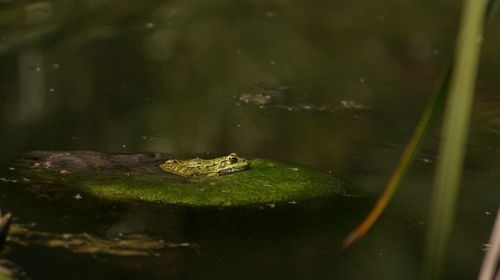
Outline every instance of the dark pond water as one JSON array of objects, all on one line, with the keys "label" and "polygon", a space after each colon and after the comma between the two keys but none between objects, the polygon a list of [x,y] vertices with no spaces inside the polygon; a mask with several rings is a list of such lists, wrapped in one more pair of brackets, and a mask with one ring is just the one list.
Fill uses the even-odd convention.
[{"label": "dark pond water", "polygon": [[[79,254],[63,248],[11,244],[2,256],[18,264],[30,279],[272,279],[418,279],[439,136],[437,129],[429,138],[387,212],[371,232],[345,256],[335,253],[344,236],[361,220],[383,188],[451,54],[460,14],[459,1],[228,1],[124,1],[102,0],[42,1],[0,0],[0,168],[6,172],[20,152],[31,150],[93,150],[124,153],[161,152],[179,156],[238,153],[242,155],[288,161],[332,172],[351,182],[347,190],[355,196],[292,204],[231,209],[193,209],[161,205],[113,203],[90,197],[76,198],[72,195],[34,194],[11,182],[0,182],[0,208],[13,212],[18,224],[36,224],[36,230],[55,233],[87,233],[110,240],[122,233],[138,233],[170,242],[190,243],[187,248],[173,248],[151,256],[122,257],[103,254]],[[500,22],[497,17],[485,37],[475,107],[460,202],[445,274],[448,279],[471,279],[477,275],[500,196],[500,55]]]}]

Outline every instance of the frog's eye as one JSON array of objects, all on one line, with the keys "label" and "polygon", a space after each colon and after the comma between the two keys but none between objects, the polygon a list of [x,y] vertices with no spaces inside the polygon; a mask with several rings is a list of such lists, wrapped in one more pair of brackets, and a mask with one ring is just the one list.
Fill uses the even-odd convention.
[{"label": "frog's eye", "polygon": [[229,162],[233,164],[237,162],[238,160],[238,158],[236,154],[235,153],[231,153],[228,157]]}]

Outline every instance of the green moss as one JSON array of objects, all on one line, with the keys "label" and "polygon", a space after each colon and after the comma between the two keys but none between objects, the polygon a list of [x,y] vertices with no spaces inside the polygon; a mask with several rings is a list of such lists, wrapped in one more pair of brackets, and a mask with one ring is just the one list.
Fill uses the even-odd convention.
[{"label": "green moss", "polygon": [[272,202],[305,200],[344,192],[339,181],[331,175],[305,168],[264,160],[256,159],[250,161],[251,169],[224,176],[193,180],[167,173],[149,174],[139,174],[118,172],[96,173],[77,173],[61,174],[53,172],[45,177],[55,183],[59,183],[76,188],[80,191],[111,200],[136,200],[198,206],[229,206]]}]

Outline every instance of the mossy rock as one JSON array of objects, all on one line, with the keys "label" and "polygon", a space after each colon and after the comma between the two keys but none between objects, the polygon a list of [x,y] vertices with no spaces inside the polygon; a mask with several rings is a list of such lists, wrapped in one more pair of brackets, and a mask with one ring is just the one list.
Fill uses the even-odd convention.
[{"label": "mossy rock", "polygon": [[[145,161],[121,161],[117,163],[116,156],[129,160],[126,155],[112,155],[93,152],[65,152],[66,156],[63,161],[56,161],[47,157],[46,151],[43,156],[31,157],[32,162],[26,161],[21,165],[20,170],[30,180],[50,182],[54,184],[60,184],[68,188],[74,188],[80,192],[115,201],[136,200],[151,202],[187,205],[194,206],[231,206],[288,201],[300,201],[344,193],[341,182],[331,175],[305,167],[259,159],[250,159],[250,169],[223,176],[198,179],[190,179],[164,172],[157,166],[166,158],[162,155],[147,156]],[[93,164],[83,164],[91,157]],[[106,159],[100,163],[96,164],[96,158]],[[141,158],[137,155],[128,155],[128,157]],[[93,153],[90,157],[88,153]]]}]

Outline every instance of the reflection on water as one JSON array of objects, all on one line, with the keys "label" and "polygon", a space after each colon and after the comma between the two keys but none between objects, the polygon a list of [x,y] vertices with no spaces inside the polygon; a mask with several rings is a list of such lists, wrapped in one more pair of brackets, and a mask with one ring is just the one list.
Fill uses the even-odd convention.
[{"label": "reflection on water", "polygon": [[[273,209],[207,213],[149,206],[121,206],[86,204],[69,200],[71,207],[52,197],[40,197],[7,187],[11,182],[1,182],[0,206],[14,212],[22,222],[35,223],[49,232],[92,232],[104,239],[106,228],[117,228],[151,236],[161,235],[163,226],[188,240],[197,240],[202,248],[199,254],[176,259],[176,268],[153,275],[136,266],[126,271],[159,277],[164,276],[221,278],[225,270],[231,278],[274,276],[299,276],[303,278],[361,278],[376,274],[385,279],[399,279],[401,275],[418,275],[421,243],[428,207],[428,197],[436,156],[438,134],[431,135],[386,217],[372,233],[347,256],[329,255],[348,231],[358,222],[382,188],[404,145],[411,134],[426,100],[438,81],[453,44],[460,6],[452,1],[393,1],[389,4],[370,1],[324,1],[314,4],[302,1],[114,1],[94,0],[25,2],[14,0],[0,2],[0,168],[7,168],[17,152],[28,150],[97,150],[107,152],[164,152],[180,156],[206,153],[225,154],[229,152],[306,164],[325,171],[332,170],[352,183],[352,192],[368,196],[358,203],[277,206]],[[500,32],[492,28],[486,39],[478,87],[478,101],[471,135],[460,210],[449,263],[449,278],[469,279],[477,274],[482,255],[481,244],[486,242],[493,218],[484,214],[498,208],[499,154],[498,115],[500,104],[498,90]],[[35,255],[27,248],[13,248],[11,255],[28,273],[38,271],[32,278],[46,278],[36,255],[64,258],[63,253],[38,248]],[[70,259],[85,267],[97,266],[103,278],[121,269],[120,261],[111,263],[103,259],[94,260],[71,255]],[[154,271],[162,270],[160,262],[142,260],[141,264]],[[136,223],[137,211],[143,211],[145,223]],[[156,211],[171,217],[163,221]]]},{"label": "reflection on water", "polygon": [[43,64],[43,58],[41,52],[35,49],[28,49],[19,53],[19,97],[18,119],[21,121],[33,121],[42,118],[42,116],[45,100],[45,89],[42,68],[39,66]]}]

